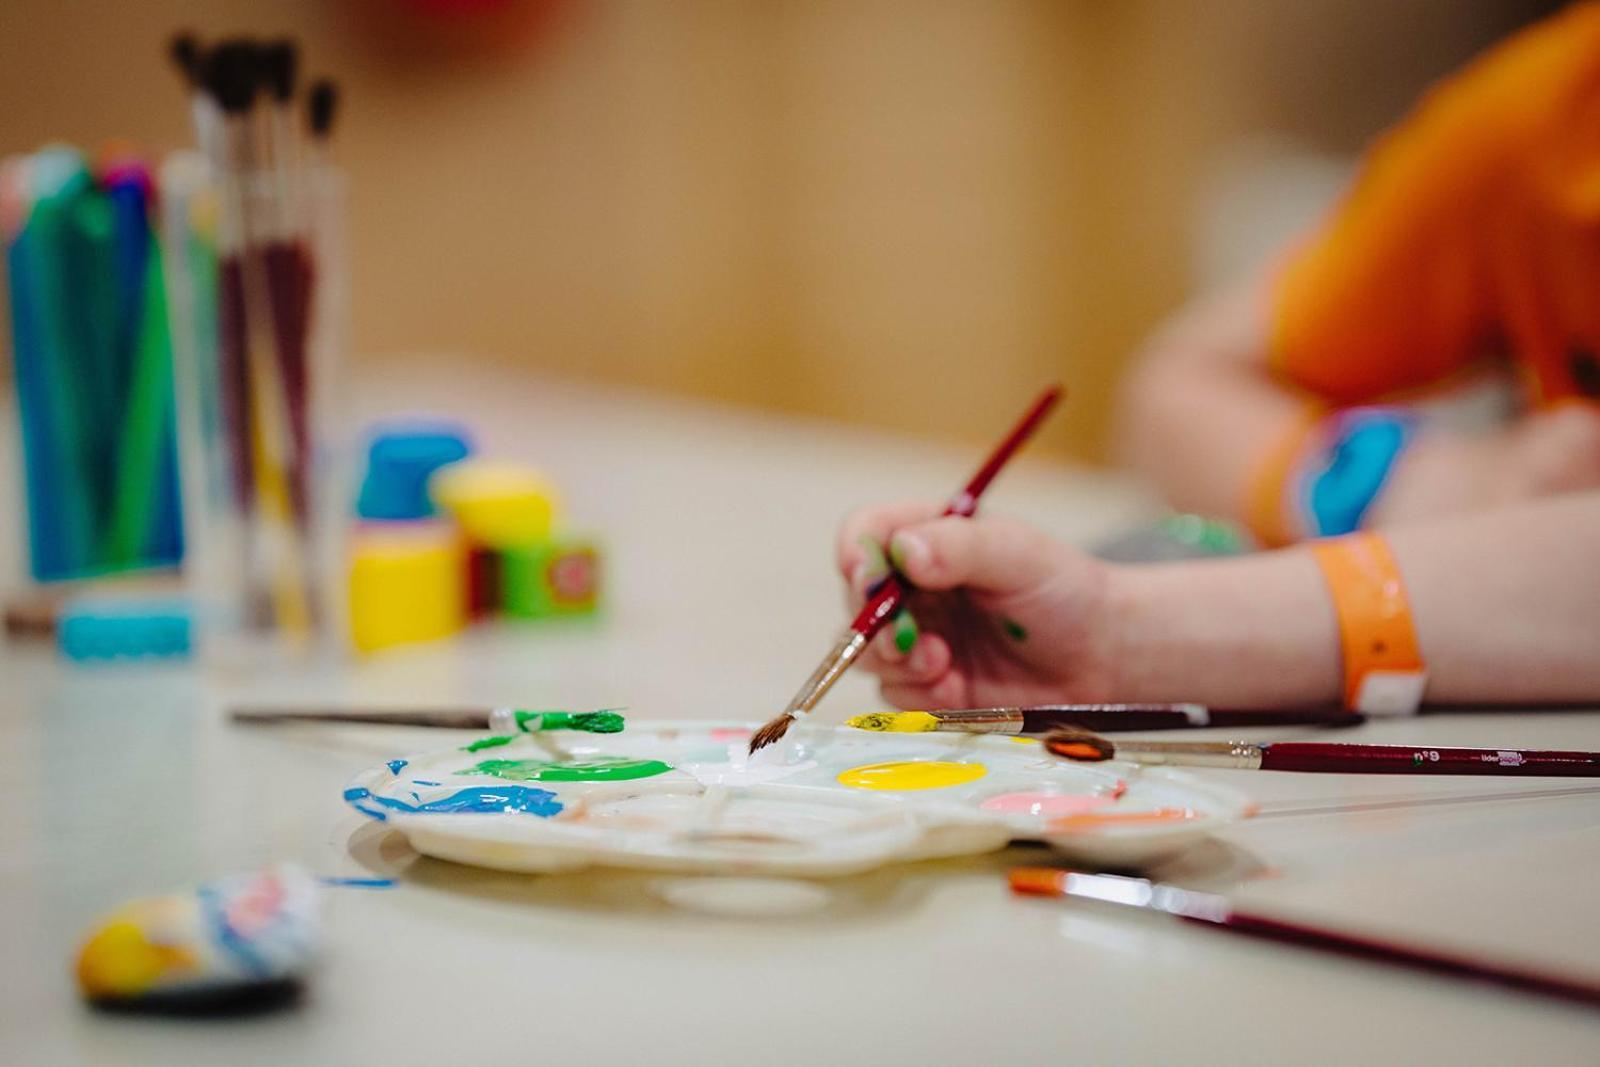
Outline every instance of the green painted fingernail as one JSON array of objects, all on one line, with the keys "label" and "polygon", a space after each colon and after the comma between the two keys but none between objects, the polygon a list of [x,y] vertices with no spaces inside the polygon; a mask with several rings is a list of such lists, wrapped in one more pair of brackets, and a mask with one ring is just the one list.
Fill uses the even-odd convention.
[{"label": "green painted fingernail", "polygon": [[863,575],[868,586],[880,581],[890,573],[890,565],[881,545],[869,535],[863,533],[858,539],[858,543],[866,554]]},{"label": "green painted fingernail", "polygon": [[888,556],[894,567],[902,573],[905,569],[906,544],[902,538],[898,536],[891,538],[888,547]]},{"label": "green painted fingernail", "polygon": [[913,615],[909,610],[901,609],[894,618],[894,638],[896,646],[901,653],[909,653],[915,645],[919,635],[919,628]]},{"label": "green painted fingernail", "polygon": [[1007,636],[1015,642],[1021,643],[1027,640],[1028,634],[1026,628],[1016,621],[1008,617],[1003,617],[1001,622],[1002,627]]}]

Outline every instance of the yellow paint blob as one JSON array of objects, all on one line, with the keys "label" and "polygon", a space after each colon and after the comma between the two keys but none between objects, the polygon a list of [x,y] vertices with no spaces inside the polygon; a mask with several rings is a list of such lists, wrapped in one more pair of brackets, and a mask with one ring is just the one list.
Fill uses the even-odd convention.
[{"label": "yellow paint blob", "polygon": [[196,959],[193,953],[181,947],[156,943],[148,937],[144,926],[134,918],[115,918],[98,929],[82,948],[77,963],[77,977],[81,990],[90,997],[131,997],[143,993],[179,972],[193,972],[196,968]]},{"label": "yellow paint blob", "polygon": [[946,761],[908,761],[865,765],[844,771],[836,779],[843,785],[864,789],[906,791],[942,788],[963,784],[983,777],[988,772],[983,764]]},{"label": "yellow paint blob", "polygon": [[865,714],[847,720],[847,725],[855,728],[877,732],[897,732],[914,733],[936,731],[939,721],[936,716],[923,711],[909,711],[907,712],[886,712]]}]

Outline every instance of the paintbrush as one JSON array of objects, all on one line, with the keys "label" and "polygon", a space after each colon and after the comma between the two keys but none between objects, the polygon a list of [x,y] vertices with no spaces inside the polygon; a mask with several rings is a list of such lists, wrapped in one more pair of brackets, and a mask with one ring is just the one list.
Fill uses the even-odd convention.
[{"label": "paintbrush", "polygon": [[1600,1006],[1600,985],[1575,977],[1524,969],[1489,959],[1443,953],[1427,947],[1409,945],[1288,921],[1234,908],[1225,898],[1128,876],[1082,873],[1050,868],[1016,868],[1008,876],[1015,894],[1084,899],[1166,913],[1213,929],[1411,968],[1437,975],[1477,981],[1592,1006]]},{"label": "paintbrush", "polygon": [[1045,737],[1044,746],[1052,755],[1075,762],[1096,762],[1119,759],[1149,764],[1170,764],[1252,770],[1377,774],[1481,775],[1508,776],[1600,777],[1600,753],[1577,751],[1496,749],[1310,742],[1202,742],[1116,741],[1077,727],[1059,727]]},{"label": "paintbrush", "polygon": [[1055,727],[1071,726],[1108,732],[1219,727],[1314,725],[1356,725],[1366,721],[1363,715],[1338,708],[1267,710],[1212,709],[1197,703],[1094,703],[1020,707],[999,707],[979,709],[909,711],[868,713],[848,719],[846,725],[867,731],[904,733],[945,732],[1012,735],[1044,733]]},{"label": "paintbrush", "polygon": [[[893,572],[867,598],[866,603],[813,673],[809,676],[782,713],[761,727],[750,739],[750,754],[782,738],[797,718],[809,713],[900,607],[908,590],[905,581]],[[964,487],[947,504],[943,515],[969,517],[975,513],[979,498],[1005,464],[1030,437],[1063,394],[1060,385],[1047,387]]]},{"label": "paintbrush", "polygon": [[234,722],[253,725],[277,725],[308,722],[377,724],[487,731],[497,734],[536,733],[544,731],[565,730],[594,733],[615,733],[624,730],[625,721],[618,709],[602,709],[590,712],[534,711],[501,707],[492,709],[474,708],[392,710],[353,709],[299,709],[242,707],[231,709],[230,716]]}]

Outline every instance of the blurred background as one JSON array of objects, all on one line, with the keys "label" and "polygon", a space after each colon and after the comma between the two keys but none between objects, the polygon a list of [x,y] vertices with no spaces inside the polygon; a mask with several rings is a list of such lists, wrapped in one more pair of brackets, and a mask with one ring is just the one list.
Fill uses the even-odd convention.
[{"label": "blurred background", "polygon": [[358,370],[449,358],[705,397],[964,441],[984,441],[1044,379],[1067,381],[1078,398],[1044,446],[1080,459],[1101,459],[1111,394],[1141,335],[1193,291],[1242,269],[1304,223],[1334,194],[1363,143],[1399,115],[1428,83],[1504,33],[1561,5],[1545,0],[984,0],[683,0],[673,3],[582,0],[6,0],[0,14],[0,154],[124,136],[159,149],[191,143],[183,92],[164,54],[172,32],[293,34],[305,45],[306,67],[336,75],[348,104],[337,153],[350,173],[353,359]]}]

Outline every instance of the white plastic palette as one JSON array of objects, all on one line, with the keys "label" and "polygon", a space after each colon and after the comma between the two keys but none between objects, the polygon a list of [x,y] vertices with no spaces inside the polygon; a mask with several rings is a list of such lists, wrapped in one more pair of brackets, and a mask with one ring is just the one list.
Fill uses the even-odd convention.
[{"label": "white plastic palette", "polygon": [[1190,845],[1220,825],[1249,815],[1249,801],[1233,791],[1163,768],[1142,768],[1127,763],[1071,764],[1046,756],[1034,740],[958,734],[877,734],[840,727],[796,727],[781,744],[747,759],[748,723],[647,723],[610,736],[568,732],[521,736],[495,747],[445,749],[372,768],[352,782],[344,797],[357,811],[392,824],[424,855],[479,866],[530,872],[567,871],[596,865],[685,872],[833,876],[860,872],[891,862],[982,853],[1019,839],[1043,840],[1081,859],[1103,863],[1139,863]]}]

